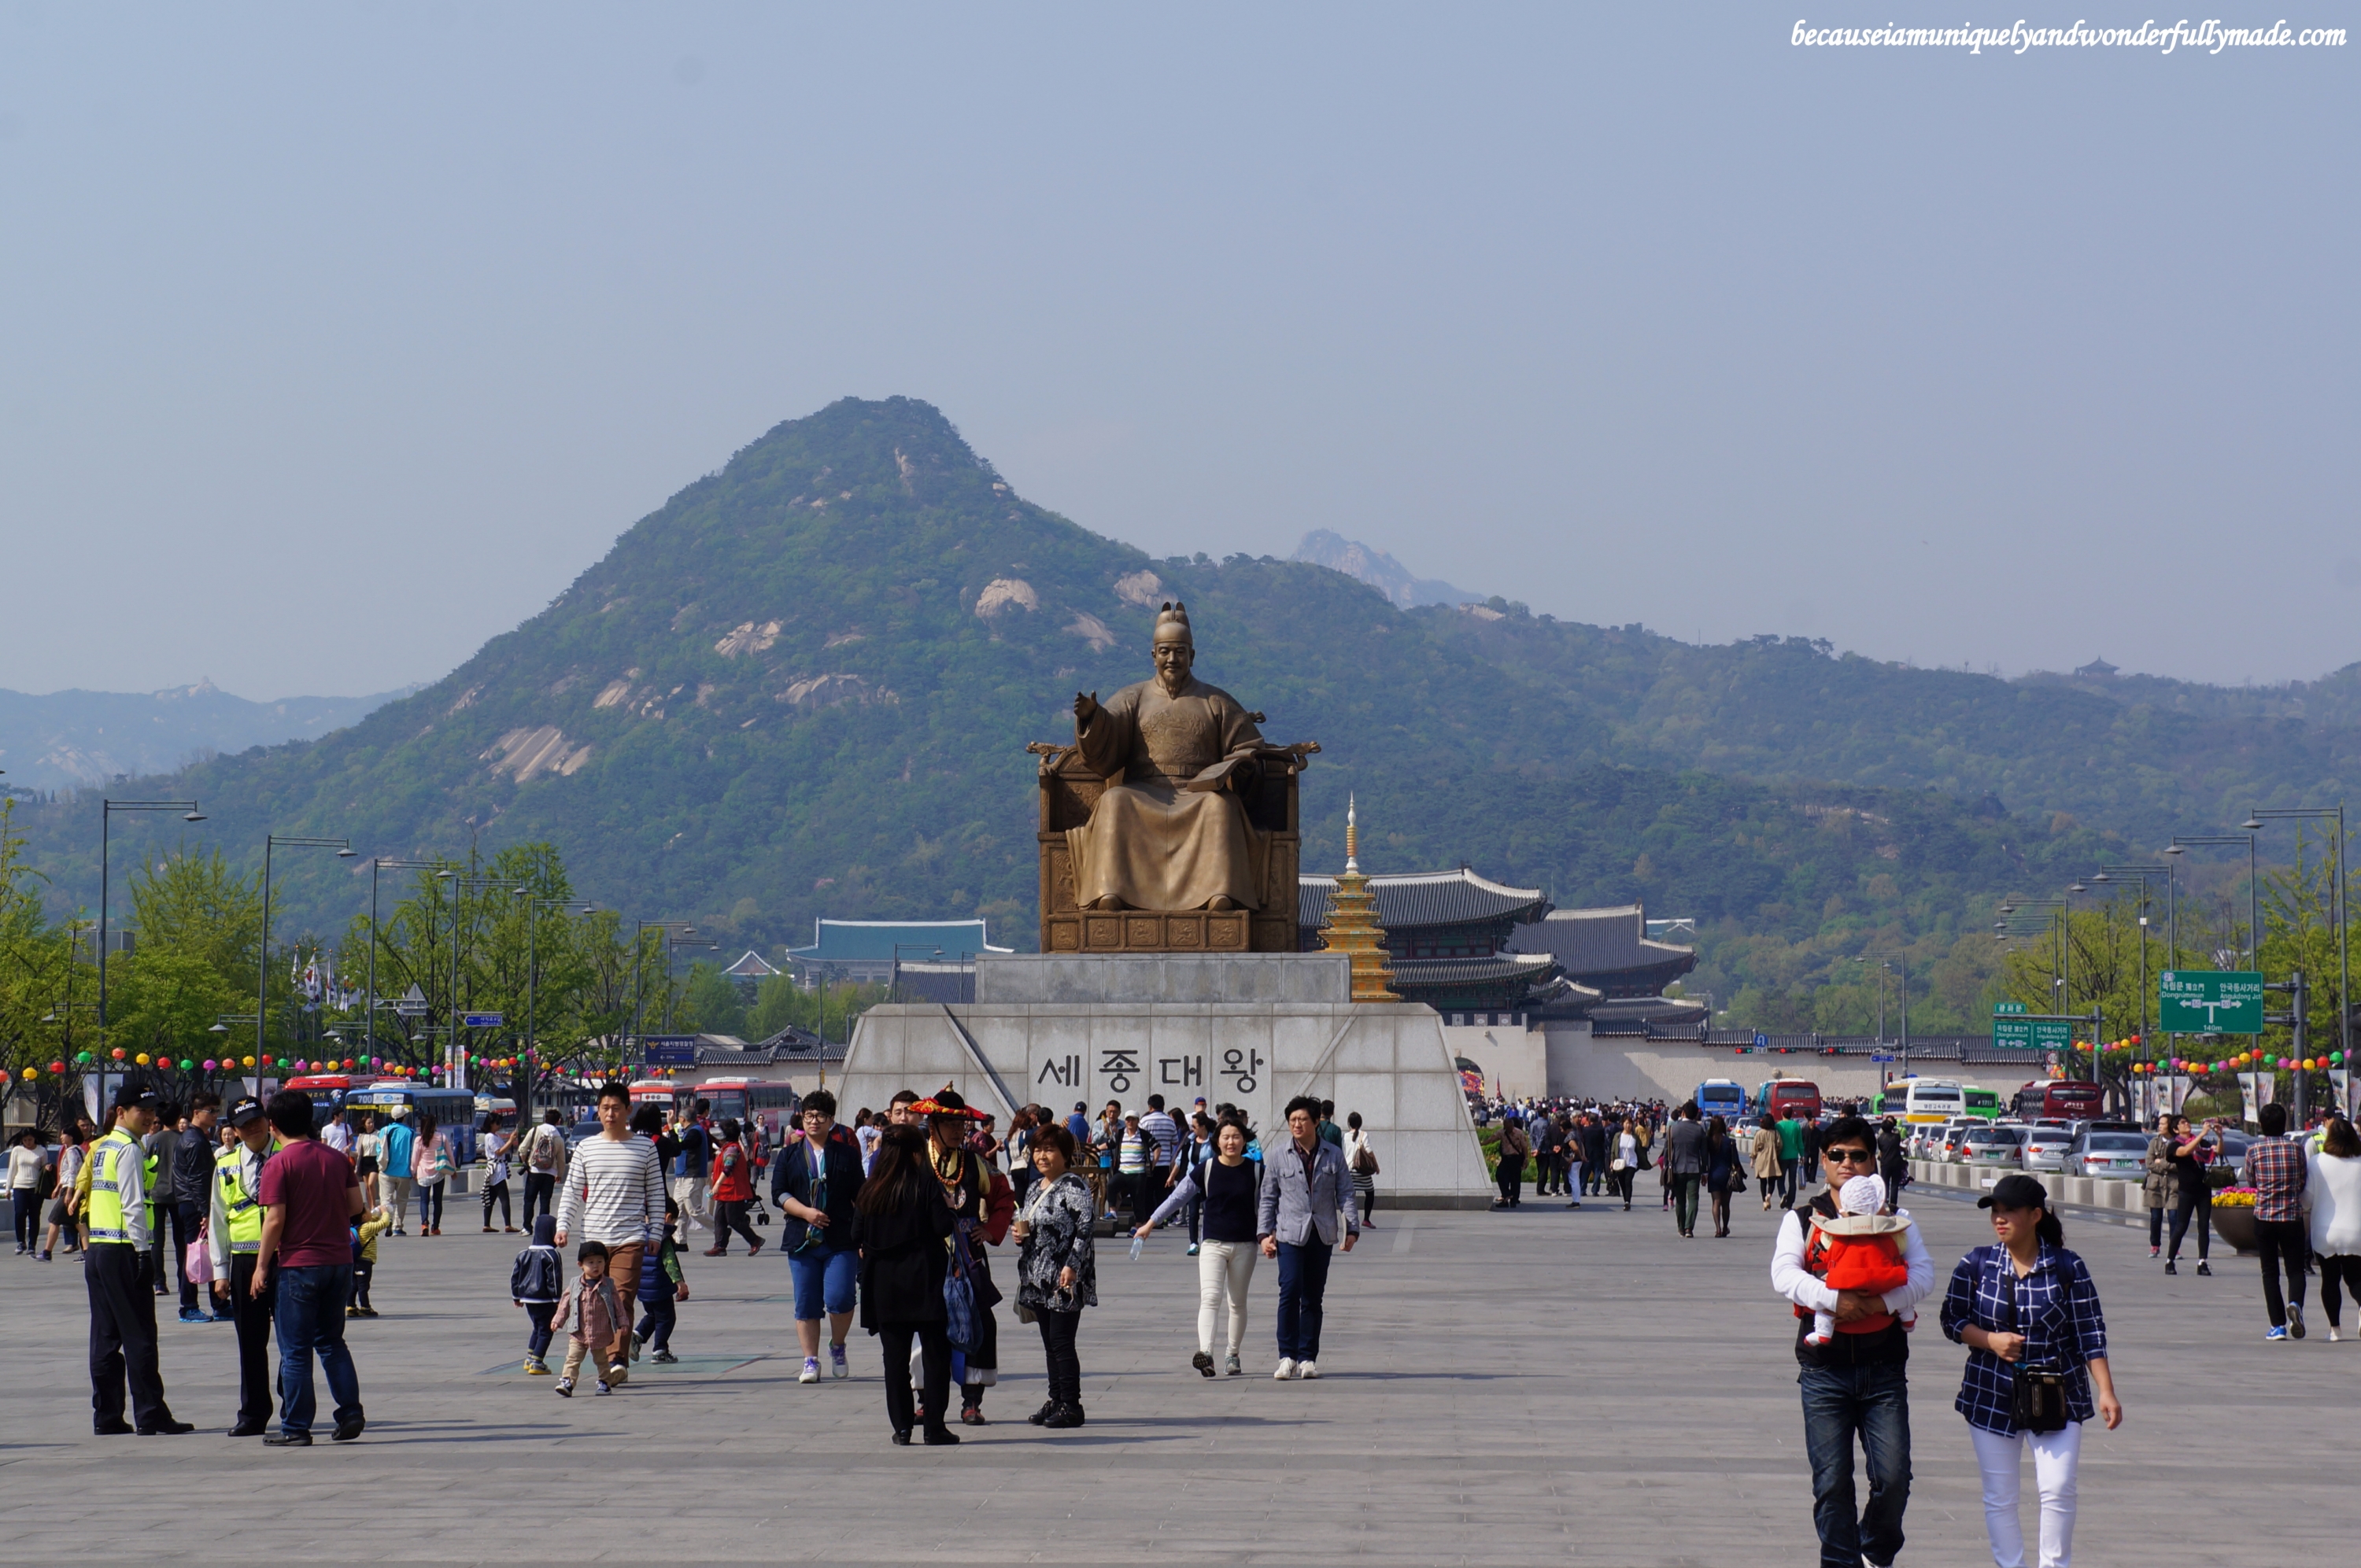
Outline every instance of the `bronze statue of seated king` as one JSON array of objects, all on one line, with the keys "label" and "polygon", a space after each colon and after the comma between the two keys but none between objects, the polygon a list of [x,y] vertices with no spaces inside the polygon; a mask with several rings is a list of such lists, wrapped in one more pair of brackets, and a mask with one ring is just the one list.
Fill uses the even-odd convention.
[{"label": "bronze statue of seated king", "polygon": [[1274,748],[1256,727],[1264,717],[1193,675],[1193,641],[1185,605],[1167,603],[1153,631],[1155,675],[1100,703],[1094,693],[1075,696],[1075,740],[1071,748],[1043,746],[1042,906],[1044,951],[1293,950],[1299,847],[1294,778],[1317,743]]}]

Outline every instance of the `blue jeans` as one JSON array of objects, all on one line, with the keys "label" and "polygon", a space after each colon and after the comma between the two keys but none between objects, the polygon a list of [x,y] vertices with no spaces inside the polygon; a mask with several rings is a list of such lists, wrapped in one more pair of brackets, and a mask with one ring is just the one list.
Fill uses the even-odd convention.
[{"label": "blue jeans", "polygon": [[[1902,1524],[1910,1482],[1906,1365],[1896,1363],[1849,1367],[1801,1367],[1799,1374],[1808,1459],[1812,1466],[1815,1523],[1820,1539],[1822,1568],[1856,1568],[1865,1555],[1872,1563],[1891,1564],[1904,1544]],[[1857,1432],[1863,1449],[1870,1483],[1869,1501],[1856,1521],[1852,1445]]]},{"label": "blue jeans", "polygon": [[1323,1317],[1324,1290],[1334,1249],[1331,1245],[1314,1238],[1301,1244],[1278,1244],[1279,1293],[1277,1314],[1277,1341],[1280,1358],[1300,1361],[1317,1359]]},{"label": "blue jeans", "polygon": [[277,1298],[274,1324],[280,1347],[280,1384],[282,1430],[291,1433],[309,1433],[316,1411],[312,1361],[315,1351],[335,1404],[334,1417],[339,1426],[362,1416],[357,1373],[344,1339],[345,1308],[352,1294],[354,1269],[349,1264],[279,1269],[277,1273]]},{"label": "blue jeans", "polygon": [[819,1248],[790,1254],[788,1258],[794,1298],[794,1316],[799,1321],[818,1321],[826,1313],[844,1314],[855,1310],[859,1253],[853,1249]]}]

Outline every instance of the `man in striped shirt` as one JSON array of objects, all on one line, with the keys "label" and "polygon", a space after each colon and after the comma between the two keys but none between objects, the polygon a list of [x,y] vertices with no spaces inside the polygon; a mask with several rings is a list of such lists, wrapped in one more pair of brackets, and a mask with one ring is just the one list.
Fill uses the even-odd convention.
[{"label": "man in striped shirt", "polygon": [[[618,1282],[618,1290],[636,1289],[643,1248],[655,1243],[664,1219],[664,1196],[660,1160],[652,1140],[629,1131],[630,1096],[627,1084],[612,1080],[601,1086],[596,1102],[600,1135],[585,1140],[574,1155],[565,1178],[555,1244],[563,1248],[572,1234],[605,1245],[609,1250],[608,1277]],[[619,1387],[628,1379],[629,1314],[624,1315],[608,1357],[606,1382]]]}]

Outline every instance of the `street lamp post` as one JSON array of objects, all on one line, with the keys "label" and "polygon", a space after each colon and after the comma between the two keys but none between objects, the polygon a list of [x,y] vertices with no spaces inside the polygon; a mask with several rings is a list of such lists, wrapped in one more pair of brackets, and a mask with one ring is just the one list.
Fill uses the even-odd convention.
[{"label": "street lamp post", "polygon": [[206,820],[196,801],[116,801],[102,798],[102,870],[101,911],[97,930],[98,954],[98,1016],[103,1044],[107,1023],[106,952],[109,884],[108,869],[111,842],[111,815],[115,812],[181,811],[184,822],[194,823]]},{"label": "street lamp post", "polygon": [[533,898],[529,888],[515,888],[512,894],[525,901],[528,933],[528,1015],[523,1050],[524,1070],[520,1108],[520,1125],[530,1121],[533,1110],[533,1090],[537,1070],[537,956],[535,945],[538,913],[544,908],[556,908],[580,913],[590,913],[595,906],[581,901]]},{"label": "street lamp post", "polygon": [[642,969],[644,932],[649,929],[660,929],[666,933],[667,979],[669,979],[671,956],[669,943],[673,932],[694,933],[694,923],[639,920],[634,922],[631,1040],[636,1041],[643,1031],[643,989]]},{"label": "street lamp post", "polygon": [[2137,917],[2140,943],[2140,1026],[2135,1060],[2148,1058],[2151,1053],[2147,942],[2148,931],[2148,876],[2161,874],[2168,882],[2168,909],[2172,909],[2177,863],[2169,859],[2159,863],[2103,865],[2090,879],[2096,883],[2110,883],[2121,875],[2137,882],[2139,892]]},{"label": "street lamp post", "polygon": [[272,855],[275,846],[333,848],[340,858],[348,859],[356,856],[346,838],[267,835],[261,894],[261,929],[258,964],[258,1013],[256,1021],[258,1070],[267,1053],[267,982],[269,959],[268,947]]},{"label": "street lamp post", "polygon": [[[2346,905],[2345,809],[2341,801],[2335,807],[2255,809],[2240,828],[2257,833],[2270,820],[2333,819],[2335,825],[2332,916],[2337,930],[2339,954],[2338,1027],[2339,1049],[2351,1066],[2350,1025],[2352,1007],[2349,987],[2349,934]],[[2306,1124],[2308,1105],[2308,1075],[2300,1067],[2295,1075],[2294,1123],[2300,1131]]]},{"label": "street lamp post", "polygon": [[452,964],[447,1017],[450,1087],[465,1090],[471,1087],[466,1063],[466,1047],[461,1032],[460,994],[460,912],[467,888],[510,887],[509,879],[486,876],[467,876],[449,869],[436,872],[438,880],[449,882],[453,888]]},{"label": "street lamp post", "polygon": [[373,1060],[376,1057],[374,1032],[378,1002],[376,980],[378,949],[379,945],[379,876],[381,869],[436,869],[436,862],[376,857],[371,861],[370,948],[368,969],[366,1013],[367,1024],[367,1048]]}]

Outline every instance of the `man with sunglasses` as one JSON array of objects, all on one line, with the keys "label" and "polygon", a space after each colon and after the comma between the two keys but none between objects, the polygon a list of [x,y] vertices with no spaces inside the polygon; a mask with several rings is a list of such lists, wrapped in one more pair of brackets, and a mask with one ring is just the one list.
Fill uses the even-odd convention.
[{"label": "man with sunglasses", "polygon": [[[1910,1477],[1906,1370],[1908,1339],[1903,1321],[1935,1286],[1933,1264],[1915,1227],[1904,1235],[1907,1284],[1882,1297],[1831,1288],[1823,1280],[1828,1266],[1809,1216],[1838,1217],[1838,1190],[1848,1179],[1876,1171],[1876,1144],[1869,1125],[1857,1115],[1846,1115],[1829,1124],[1818,1152],[1826,1190],[1783,1217],[1772,1265],[1773,1288],[1791,1301],[1798,1320],[1795,1351],[1823,1568],[1857,1568],[1862,1562],[1887,1568],[1901,1550]],[[1840,1325],[1884,1313],[1897,1320],[1874,1332],[1839,1332],[1824,1346],[1806,1343],[1813,1314],[1820,1310],[1833,1313]],[[1868,1505],[1856,1515],[1852,1447],[1858,1436],[1870,1478]]]}]

